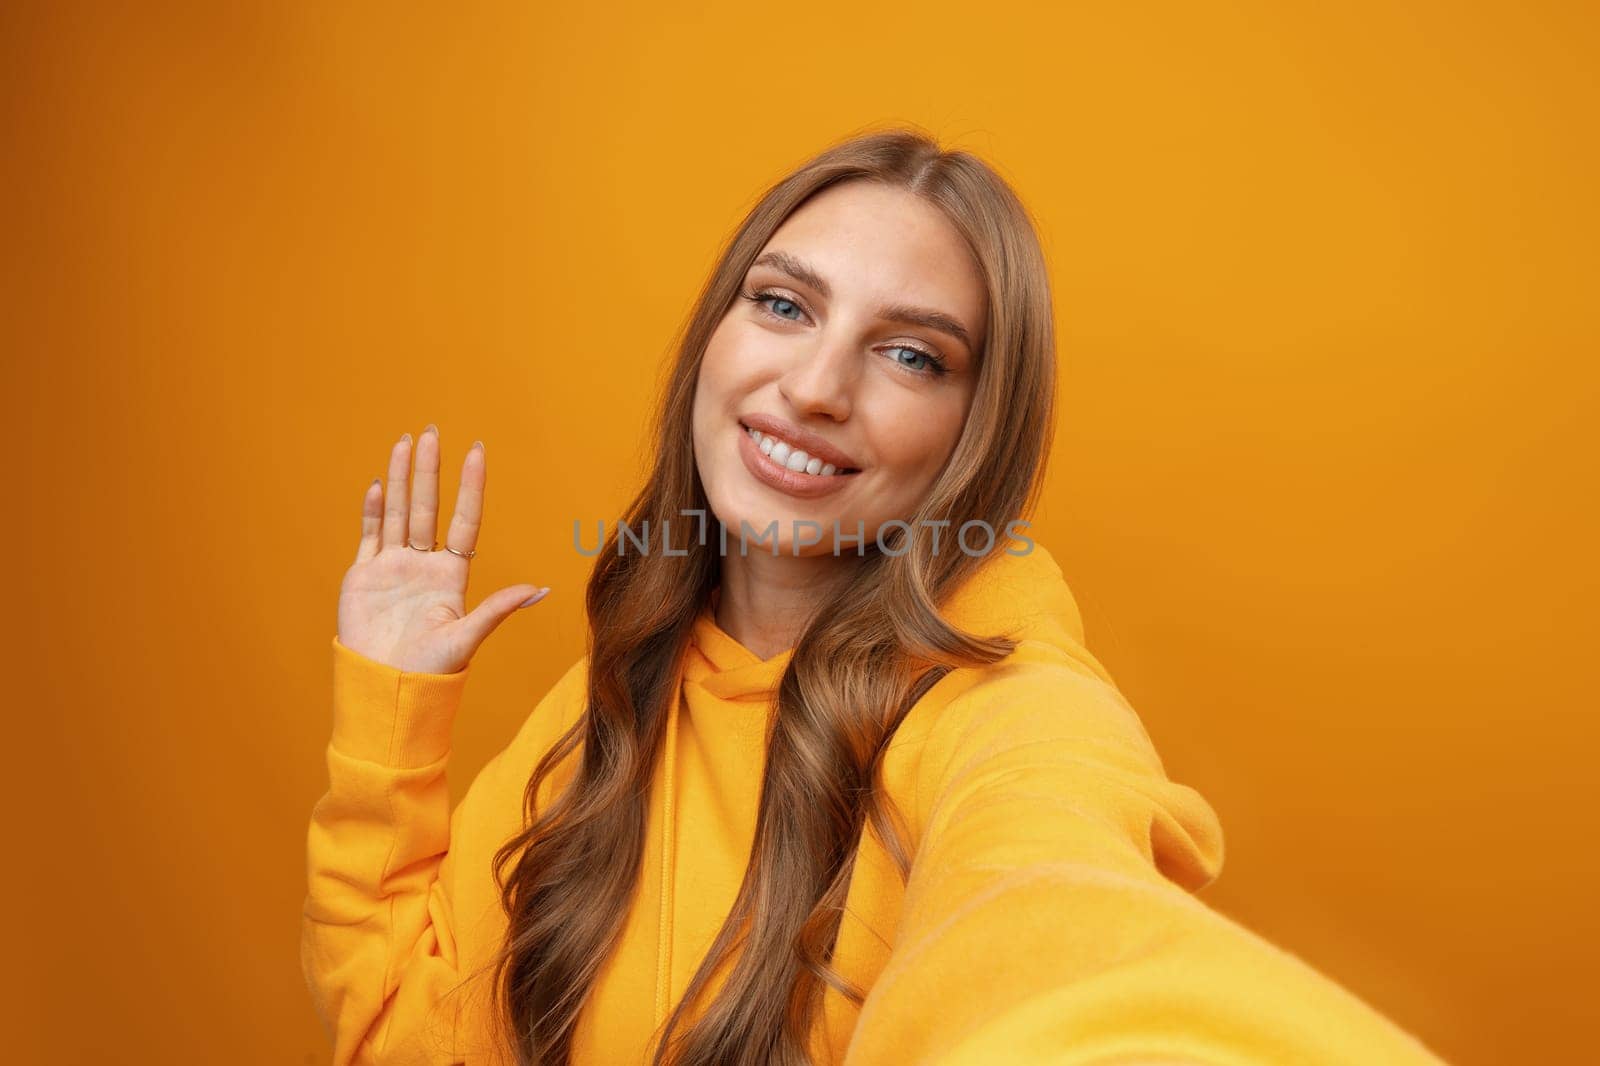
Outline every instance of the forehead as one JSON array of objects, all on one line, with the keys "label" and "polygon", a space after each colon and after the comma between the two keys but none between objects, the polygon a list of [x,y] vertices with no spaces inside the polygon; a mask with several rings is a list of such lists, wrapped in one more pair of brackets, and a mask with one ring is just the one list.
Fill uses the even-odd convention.
[{"label": "forehead", "polygon": [[965,322],[981,344],[984,329],[987,299],[985,284],[969,245],[941,210],[923,198],[901,189],[863,181],[854,181],[827,188],[815,195],[786,219],[762,250],[783,249],[805,261],[829,283],[834,301],[870,304],[895,301],[919,305],[950,314]]}]

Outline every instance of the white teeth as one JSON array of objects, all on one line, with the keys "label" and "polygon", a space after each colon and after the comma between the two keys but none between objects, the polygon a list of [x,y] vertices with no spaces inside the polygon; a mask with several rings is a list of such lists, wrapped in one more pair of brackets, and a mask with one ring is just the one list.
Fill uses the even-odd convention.
[{"label": "white teeth", "polygon": [[802,450],[796,449],[780,439],[750,428],[749,433],[763,453],[771,457],[775,462],[789,470],[816,476],[830,476],[836,473],[838,468],[834,464],[826,463]]}]

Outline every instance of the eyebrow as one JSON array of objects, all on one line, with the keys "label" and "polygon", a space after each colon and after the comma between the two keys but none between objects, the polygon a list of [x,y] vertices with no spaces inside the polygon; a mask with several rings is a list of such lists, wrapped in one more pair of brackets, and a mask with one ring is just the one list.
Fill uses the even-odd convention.
[{"label": "eyebrow", "polygon": [[[970,333],[958,319],[943,312],[901,303],[891,303],[878,307],[878,315],[884,319],[910,325],[918,325],[944,333],[957,339],[971,351],[976,350]],[[770,266],[815,290],[825,299],[832,297],[831,288],[825,279],[811,266],[790,253],[778,250],[762,253],[752,264],[752,268],[759,266]]]}]

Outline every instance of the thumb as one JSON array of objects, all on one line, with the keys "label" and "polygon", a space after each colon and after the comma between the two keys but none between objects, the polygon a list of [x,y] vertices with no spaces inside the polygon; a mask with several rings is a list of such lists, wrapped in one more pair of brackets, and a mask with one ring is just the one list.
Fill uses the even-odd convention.
[{"label": "thumb", "polygon": [[462,629],[465,639],[474,650],[511,614],[521,607],[536,602],[549,592],[549,588],[524,583],[499,590],[489,595],[473,610],[461,618],[458,624]]}]

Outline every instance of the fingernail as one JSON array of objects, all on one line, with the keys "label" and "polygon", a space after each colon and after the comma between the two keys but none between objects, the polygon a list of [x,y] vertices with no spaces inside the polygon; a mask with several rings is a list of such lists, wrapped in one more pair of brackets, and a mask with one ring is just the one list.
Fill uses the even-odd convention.
[{"label": "fingernail", "polygon": [[404,442],[411,443],[412,438],[409,432],[402,434],[401,440]]},{"label": "fingernail", "polygon": [[547,587],[536,590],[536,592],[526,600],[519,604],[519,608],[528,607],[542,599],[551,590]]},{"label": "fingernail", "polygon": [[424,433],[432,432],[437,434],[437,428],[435,424],[429,423],[425,428]]},{"label": "fingernail", "polygon": [[378,486],[381,482],[381,477],[375,477],[369,487]]},{"label": "fingernail", "polygon": [[475,441],[473,447],[483,451],[483,443],[480,439],[479,441]]}]

